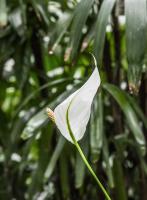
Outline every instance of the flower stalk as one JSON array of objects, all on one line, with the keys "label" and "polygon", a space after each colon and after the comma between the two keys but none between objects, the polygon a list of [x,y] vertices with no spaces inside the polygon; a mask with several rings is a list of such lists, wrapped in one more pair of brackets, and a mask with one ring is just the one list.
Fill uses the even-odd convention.
[{"label": "flower stalk", "polygon": [[67,110],[66,114],[66,118],[68,130],[73,142],[77,149],[81,157],[88,169],[91,174],[96,181],[98,185],[104,194],[107,200],[111,200],[111,199],[105,188],[104,188],[102,184],[93,170],[85,156],[81,148],[76,140],[72,131],[71,128],[69,120],[69,115],[68,117],[69,113],[70,106],[72,102],[72,100]]}]

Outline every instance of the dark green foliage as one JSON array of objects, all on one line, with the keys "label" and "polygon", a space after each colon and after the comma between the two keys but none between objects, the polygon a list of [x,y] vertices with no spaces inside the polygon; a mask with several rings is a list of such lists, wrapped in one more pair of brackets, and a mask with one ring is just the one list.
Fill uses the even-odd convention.
[{"label": "dark green foliage", "polygon": [[[89,52],[94,53],[97,60],[101,78],[101,86],[96,96],[92,107],[91,118],[84,137],[79,143],[99,178],[105,186],[113,199],[120,200],[146,200],[147,194],[147,166],[146,161],[147,117],[147,84],[146,49],[147,31],[146,0],[127,0],[123,1],[107,0],[56,1],[40,0],[0,0],[0,200],[22,199],[81,200],[105,199],[103,195],[98,189],[73,145],[66,141],[60,134],[56,127],[48,118],[45,111],[47,106],[53,109],[84,82],[92,72],[92,65]],[[126,15],[126,24],[121,22],[122,16]],[[131,90],[130,95],[129,86]]]}]

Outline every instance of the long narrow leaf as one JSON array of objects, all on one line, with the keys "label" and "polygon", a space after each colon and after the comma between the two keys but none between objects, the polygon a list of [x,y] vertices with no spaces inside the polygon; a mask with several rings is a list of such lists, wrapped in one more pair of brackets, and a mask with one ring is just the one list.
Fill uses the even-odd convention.
[{"label": "long narrow leaf", "polygon": [[[81,158],[79,154],[79,153],[78,151],[76,155],[76,159],[75,174],[75,186],[76,188],[80,188],[83,184],[84,179],[85,175],[85,164]],[[88,140],[87,140],[88,138],[86,137],[82,143],[81,146],[86,157],[87,155],[88,157],[89,148],[88,144]]]},{"label": "long narrow leaf", "polygon": [[127,196],[125,186],[125,182],[124,178],[123,171],[120,161],[118,158],[118,157],[115,156],[114,161],[113,171],[114,175],[115,187],[116,195],[117,199],[122,200],[127,200]]},{"label": "long narrow leaf", "polygon": [[93,108],[94,107],[93,111],[91,115],[91,121],[90,126],[91,124],[90,138],[90,142],[91,152],[92,160],[94,163],[98,161],[99,159],[100,153],[102,148],[103,140],[103,108],[102,97],[102,93],[99,93],[99,94],[95,100]]},{"label": "long narrow leaf", "polygon": [[60,181],[62,193],[63,199],[69,199],[70,192],[69,177],[68,164],[68,160],[65,152],[64,154],[63,152],[62,157],[61,155],[59,162],[60,160]]},{"label": "long narrow leaf", "polygon": [[7,13],[6,0],[0,0],[0,28],[6,26],[7,22],[7,17],[8,19]]},{"label": "long narrow leaf", "polygon": [[72,28],[71,42],[71,46],[72,50],[71,57],[72,59],[76,56],[80,41],[82,34],[82,30],[85,23],[89,14],[90,9],[93,4],[94,0],[82,0],[77,6],[75,11],[74,16]]},{"label": "long narrow leaf", "polygon": [[61,136],[60,137],[56,147],[55,148],[54,152],[50,160],[46,170],[44,176],[46,179],[49,179],[53,172],[55,168],[56,163],[61,153],[65,143],[65,139]]},{"label": "long narrow leaf", "polygon": [[102,62],[104,46],[106,30],[107,22],[108,24],[108,19],[113,8],[115,3],[115,0],[104,0],[102,5],[98,16],[97,20],[96,24],[97,23],[95,31],[96,32],[94,42],[94,54],[97,60],[98,66],[101,66]]},{"label": "long narrow leaf", "polygon": [[146,144],[144,136],[141,129],[139,125],[139,122],[137,117],[136,114],[132,108],[132,107],[128,101],[128,99],[126,93],[115,86],[110,84],[104,84],[104,89],[106,89],[113,97],[117,102],[121,108],[125,115],[128,123],[128,125],[132,132],[137,142],[140,146],[140,149],[142,149],[142,153],[144,154],[146,148]]},{"label": "long narrow leaf", "polygon": [[134,0],[125,0],[125,5],[126,25],[126,43],[127,49],[126,47],[127,53],[128,63],[129,67],[128,72],[129,86],[131,91],[135,93],[137,93],[139,89],[141,78],[142,67],[143,61],[145,54],[147,38],[147,4],[146,0],[140,0],[142,1]]},{"label": "long narrow leaf", "polygon": [[110,162],[110,156],[108,146],[108,142],[106,137],[104,137],[103,141],[104,139],[103,146],[103,154],[104,160],[106,164],[106,172],[108,179],[110,187],[113,188],[114,186],[114,179],[112,169]]}]

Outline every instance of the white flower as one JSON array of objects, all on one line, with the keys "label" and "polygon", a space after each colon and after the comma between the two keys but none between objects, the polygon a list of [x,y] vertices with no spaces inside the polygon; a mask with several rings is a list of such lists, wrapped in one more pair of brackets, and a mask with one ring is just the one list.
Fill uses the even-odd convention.
[{"label": "white flower", "polygon": [[[93,72],[89,78],[83,86],[72,94],[60,104],[55,108],[54,112],[52,119],[56,124],[62,135],[68,140],[73,143],[72,139],[69,133],[66,116],[68,109],[68,117],[71,129],[76,141],[80,140],[83,136],[86,130],[86,127],[88,123],[90,116],[92,102],[100,84],[100,78],[99,73],[97,68],[96,66]],[[49,116],[50,114],[50,110],[47,110],[48,114]]]}]

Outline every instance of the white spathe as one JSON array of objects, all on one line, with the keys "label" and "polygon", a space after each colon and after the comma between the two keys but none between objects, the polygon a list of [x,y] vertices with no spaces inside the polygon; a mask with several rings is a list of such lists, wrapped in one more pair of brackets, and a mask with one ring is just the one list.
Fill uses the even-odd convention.
[{"label": "white spathe", "polygon": [[68,113],[70,126],[76,140],[80,140],[83,136],[86,130],[86,127],[90,117],[91,107],[94,97],[99,87],[100,83],[100,78],[99,74],[98,69],[96,66],[93,72],[89,78],[83,86],[72,94],[56,107],[54,111],[55,122],[62,135],[68,140],[71,142],[73,142],[68,130],[66,118],[66,115],[68,107],[70,106]]}]

